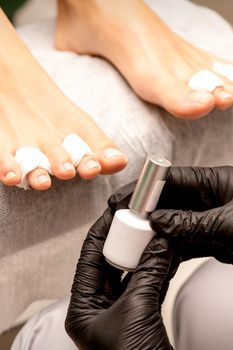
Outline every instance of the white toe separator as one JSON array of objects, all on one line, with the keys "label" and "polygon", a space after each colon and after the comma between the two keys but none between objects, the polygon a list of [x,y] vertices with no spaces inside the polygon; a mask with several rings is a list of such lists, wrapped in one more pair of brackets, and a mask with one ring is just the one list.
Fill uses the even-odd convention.
[{"label": "white toe separator", "polygon": [[[16,186],[25,189],[25,190],[29,189],[29,184],[27,178],[27,174],[37,168],[42,168],[48,171],[52,176],[53,174],[49,160],[46,156],[40,149],[36,147],[25,146],[20,148],[16,151],[15,158],[17,162],[20,166],[21,174],[21,182]],[[62,147],[67,151],[71,158],[72,164],[76,167],[84,156],[88,154],[94,154],[90,148],[87,143],[76,134],[70,134],[63,140]]]},{"label": "white toe separator", "polygon": [[86,142],[76,134],[74,133],[69,135],[64,139],[64,140],[62,144],[63,148],[68,152],[71,158],[72,164],[76,167],[80,162],[83,157],[88,154],[93,154],[92,150],[90,148]]},{"label": "white toe separator", "polygon": [[36,147],[25,146],[20,148],[16,151],[15,158],[17,162],[20,166],[21,174],[21,180],[20,184],[17,185],[17,187],[24,188],[25,190],[29,189],[29,184],[27,178],[27,174],[33,170],[37,168],[42,168],[46,170],[51,174],[52,174],[50,163],[48,159],[44,153],[38,148]]},{"label": "white toe separator", "polygon": [[233,66],[232,64],[228,64],[219,62],[215,62],[217,63],[214,63],[213,68],[214,72],[223,76],[229,80],[231,82],[233,82]]},{"label": "white toe separator", "polygon": [[224,85],[223,81],[217,76],[209,70],[203,69],[197,73],[192,76],[189,81],[188,84],[191,90],[196,91],[206,91],[211,93],[216,89],[214,88],[220,87]]}]

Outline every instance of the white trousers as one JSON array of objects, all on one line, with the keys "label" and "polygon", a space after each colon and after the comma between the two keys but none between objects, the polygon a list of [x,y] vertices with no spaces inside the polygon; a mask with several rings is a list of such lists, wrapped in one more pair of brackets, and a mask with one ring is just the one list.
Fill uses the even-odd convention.
[{"label": "white trousers", "polygon": [[69,302],[69,298],[60,301],[46,308],[37,314],[25,325],[16,338],[12,346],[11,350],[56,350],[77,350],[77,348],[72,341],[68,336],[65,331],[64,324],[68,306]]},{"label": "white trousers", "polygon": [[233,266],[224,264],[212,259],[199,268],[187,281],[180,290],[175,302],[173,318],[173,328],[175,340],[175,348],[178,350],[233,350]]},{"label": "white trousers", "polygon": [[[233,266],[220,263],[213,259],[211,259],[200,267],[189,279],[183,286],[178,295],[175,303],[173,319],[175,343],[175,350],[232,350],[233,344]],[[64,327],[64,323],[69,302],[69,297],[48,307],[33,317],[23,328],[16,338],[11,350],[73,350],[77,349],[66,333]]]}]

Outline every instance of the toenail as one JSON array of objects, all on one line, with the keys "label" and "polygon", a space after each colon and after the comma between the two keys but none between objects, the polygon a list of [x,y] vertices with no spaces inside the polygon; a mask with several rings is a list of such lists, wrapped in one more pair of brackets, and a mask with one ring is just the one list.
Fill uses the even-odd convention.
[{"label": "toenail", "polygon": [[105,148],[107,149],[103,150],[104,157],[108,159],[108,158],[117,157],[122,157],[126,158],[125,157],[118,149],[112,148]]},{"label": "toenail", "polygon": [[202,104],[209,100],[209,99],[213,97],[212,94],[205,91],[201,91],[197,92],[191,92],[188,96],[188,100],[191,102],[197,102]]},{"label": "toenail", "polygon": [[75,171],[75,169],[73,165],[71,163],[67,162],[62,165],[63,170],[68,171],[72,171],[70,170]]},{"label": "toenail", "polygon": [[85,164],[85,165],[88,169],[99,168],[100,168],[100,165],[97,161],[93,160],[88,160]]},{"label": "toenail", "polygon": [[230,93],[226,91],[220,91],[218,94],[221,98],[226,99],[232,99],[233,97],[233,95]]},{"label": "toenail", "polygon": [[50,181],[50,178],[48,176],[44,175],[39,175],[37,179],[40,184],[42,184]]},{"label": "toenail", "polygon": [[5,176],[5,180],[7,180],[7,181],[16,177],[17,176],[15,172],[12,171],[8,172]]}]

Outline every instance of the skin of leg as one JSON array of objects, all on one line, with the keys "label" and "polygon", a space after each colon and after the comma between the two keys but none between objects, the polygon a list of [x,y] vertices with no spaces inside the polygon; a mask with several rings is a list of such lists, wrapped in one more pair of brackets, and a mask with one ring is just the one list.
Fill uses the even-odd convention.
[{"label": "skin of leg", "polygon": [[[14,158],[14,154],[19,147],[26,146],[32,146],[40,148],[48,158],[55,176],[61,179],[66,180],[73,178],[78,170],[79,175],[85,179],[91,179],[100,174],[112,174],[124,168],[127,163],[127,158],[120,152],[115,144],[101,131],[92,118],[73,104],[53,82],[27,49],[2,11],[0,11],[0,72],[2,79],[2,83],[0,87],[0,109],[1,113],[0,126],[0,150],[0,181],[7,185],[15,185],[19,183],[21,178],[20,169]],[[87,143],[94,153],[83,158],[76,170],[72,165],[69,154],[61,147],[63,139],[71,133],[76,133]],[[51,180],[49,174],[43,169],[36,169],[28,175],[29,184],[35,189],[43,190],[51,187]]]},{"label": "skin of leg", "polygon": [[222,61],[214,56],[193,46],[177,35],[141,0],[114,0],[110,1],[98,0],[85,1],[81,0],[58,0],[58,10],[57,27],[55,37],[56,48],[63,50],[71,50],[81,54],[99,55],[107,59],[114,64],[139,96],[145,100],[163,107],[173,115],[183,118],[198,118],[206,115],[214,108],[224,109],[230,107],[233,102],[233,84],[224,78],[224,87],[218,88],[211,94],[204,91],[194,92],[188,88],[188,81],[191,76],[202,69],[212,69],[214,61]]},{"label": "skin of leg", "polygon": [[215,350],[219,349],[224,350],[228,350],[232,349],[233,339],[232,329],[233,319],[233,304],[232,300],[233,286],[233,266],[221,263],[213,259],[211,259],[200,267],[189,279],[181,289],[178,295],[175,303],[173,320],[175,341],[175,348],[181,350]]}]

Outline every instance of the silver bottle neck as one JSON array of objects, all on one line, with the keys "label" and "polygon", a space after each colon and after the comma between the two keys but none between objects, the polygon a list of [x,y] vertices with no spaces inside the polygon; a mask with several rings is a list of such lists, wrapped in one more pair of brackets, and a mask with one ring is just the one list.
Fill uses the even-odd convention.
[{"label": "silver bottle neck", "polygon": [[148,156],[145,163],[142,171],[136,186],[130,201],[129,204],[129,209],[134,213],[142,217],[146,218],[150,212],[154,211],[157,205],[161,193],[169,170],[171,166],[171,162],[164,158],[160,158],[152,154]]}]

